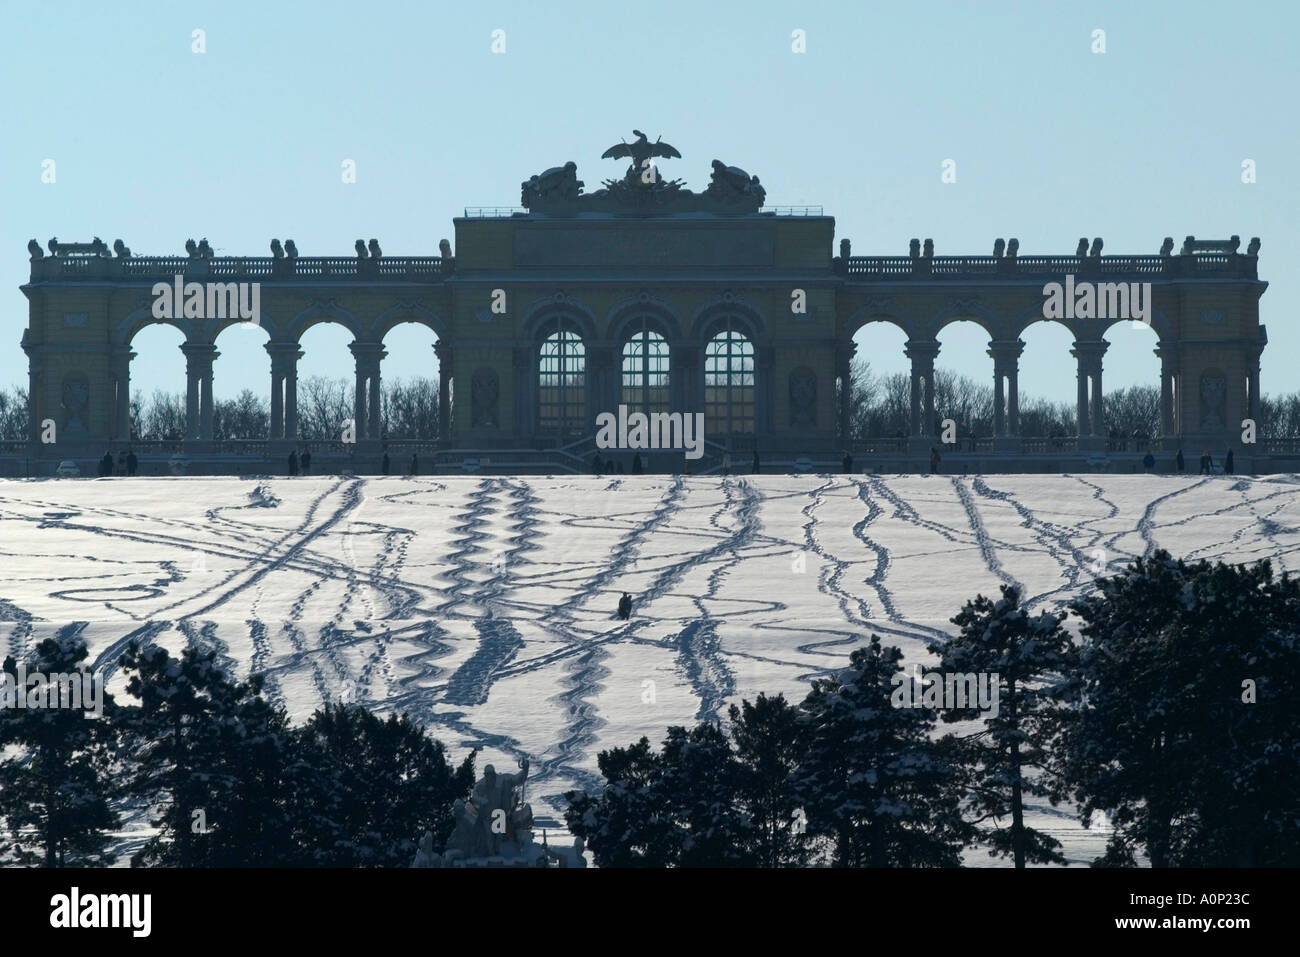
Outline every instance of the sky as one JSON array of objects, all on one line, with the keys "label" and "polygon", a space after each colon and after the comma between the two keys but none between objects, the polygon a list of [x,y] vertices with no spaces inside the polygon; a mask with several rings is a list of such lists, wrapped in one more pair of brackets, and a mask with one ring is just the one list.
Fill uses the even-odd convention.
[{"label": "sky", "polygon": [[[661,170],[702,190],[714,157],[761,177],[770,205],[821,205],[857,255],[905,255],[910,237],[933,237],[937,255],[988,255],[996,237],[1018,237],[1022,255],[1072,253],[1080,236],[1104,238],[1106,253],[1155,254],[1163,237],[1261,237],[1260,276],[1270,284],[1260,306],[1269,337],[1260,375],[1266,394],[1300,389],[1295,371],[1300,244],[1300,124],[1296,124],[1298,4],[1291,2],[946,3],[806,2],[625,3],[257,2],[1,2],[0,79],[9,93],[0,104],[0,338],[0,388],[26,384],[26,357],[18,346],[26,318],[27,240],[122,240],[138,255],[180,255],[186,239],[207,237],[218,255],[268,255],[270,238],[294,238],[302,255],[351,255],[354,239],[377,237],[386,255],[434,255],[465,206],[516,206],[522,179],[571,159],[591,188],[623,167],[598,155],[636,127],[670,142],[683,154]],[[1065,329],[1041,323],[1024,334],[1020,395],[1073,401],[1076,371]],[[218,339],[217,398],[270,389],[263,333],[234,329]],[[152,325],[134,340],[133,391],[184,391],[179,331]],[[1106,389],[1159,382],[1153,333],[1113,326],[1105,370]],[[436,375],[432,332],[405,324],[388,335],[384,378]],[[352,376],[349,333],[322,324],[305,336],[300,375]],[[962,322],[943,331],[938,365],[991,381],[986,334]],[[879,374],[906,370],[902,333],[875,323],[857,337],[858,350]],[[1256,183],[1241,182],[1244,159],[1255,160]],[[342,183],[341,164],[356,161],[356,183]],[[956,183],[940,182],[946,159],[956,162]],[[205,30],[206,53],[193,53],[195,29]],[[505,53],[492,53],[494,30],[505,31]],[[806,53],[792,52],[794,30],[804,30]],[[55,183],[41,182],[46,159],[55,160]],[[1093,53],[1095,30],[1105,30],[1105,53]]]}]

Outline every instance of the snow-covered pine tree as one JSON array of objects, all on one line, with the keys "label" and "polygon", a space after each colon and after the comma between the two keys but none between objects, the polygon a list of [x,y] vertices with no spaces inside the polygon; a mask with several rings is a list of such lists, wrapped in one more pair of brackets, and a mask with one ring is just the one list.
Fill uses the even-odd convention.
[{"label": "snow-covered pine tree", "polygon": [[754,864],[763,867],[801,866],[808,863],[812,846],[806,831],[806,812],[800,805],[792,784],[806,750],[797,708],[789,704],[782,694],[771,697],[761,694],[753,704],[746,700],[729,708],[730,733],[738,769],[736,808],[747,815],[750,825]]},{"label": "snow-covered pine tree", "polygon": [[1099,808],[1110,814],[1117,831],[1102,863],[1129,863],[1141,850],[1154,866],[1300,865],[1300,803],[1294,783],[1300,779],[1300,632],[1300,585],[1295,578],[1275,578],[1267,560],[1248,566],[1185,562],[1161,550],[1098,582],[1098,592],[1075,601],[1071,607],[1083,620],[1082,676],[1087,702],[1066,732],[1063,760],[1084,821]]},{"label": "snow-covered pine tree", "polygon": [[681,827],[667,807],[664,791],[659,785],[662,777],[662,759],[653,750],[647,738],[643,737],[635,744],[626,748],[615,748],[600,752],[597,758],[598,768],[607,782],[601,792],[595,796],[578,790],[567,792],[566,823],[570,832],[584,840],[598,867],[666,867],[677,863],[682,840]]},{"label": "snow-covered pine tree", "polygon": [[960,866],[960,853],[974,835],[974,828],[961,818],[961,777],[952,752],[956,741],[950,735],[937,742],[930,738],[938,717],[932,709],[893,707],[891,697],[902,654],[896,647],[882,648],[879,637],[873,634],[870,645],[853,651],[849,667],[833,678],[814,680],[812,691],[799,706],[808,749],[796,779],[796,791],[805,810],[808,834],[830,840],[835,866],[909,867]]},{"label": "snow-covered pine tree", "polygon": [[[114,862],[109,832],[120,826],[119,816],[110,803],[116,794],[112,756],[114,704],[105,692],[101,717],[91,717],[86,710],[71,708],[5,708],[0,711],[0,748],[21,748],[21,753],[0,761],[0,815],[6,822],[9,838],[0,848],[19,864],[51,867],[108,866]],[[27,675],[75,675],[84,665],[88,652],[83,637],[68,630],[40,642],[25,662]],[[17,661],[9,656],[2,665],[12,681],[17,682]],[[28,688],[15,687],[15,694],[28,694]]]},{"label": "snow-covered pine tree", "polygon": [[159,805],[158,832],[132,857],[132,866],[241,866],[283,864],[293,848],[283,780],[289,759],[290,736],[284,711],[271,707],[261,696],[261,677],[234,683],[217,665],[215,651],[186,648],[178,659],[160,647],[142,649],[133,643],[122,658],[128,692],[140,702],[139,707],[121,709],[119,724],[128,741],[132,770],[128,783],[130,793]]},{"label": "snow-covered pine tree", "polygon": [[980,828],[982,840],[991,846],[990,855],[1011,857],[1018,869],[1029,863],[1064,863],[1058,840],[1024,824],[1025,796],[1050,796],[1042,775],[1047,774],[1047,752],[1069,714],[1067,676],[1074,668],[1074,647],[1069,634],[1060,626],[1064,616],[1045,612],[1031,617],[1021,606],[1018,588],[1002,584],[1001,598],[995,601],[980,594],[951,619],[961,630],[939,648],[943,675],[971,675],[997,684],[997,710],[986,715],[968,698],[969,707],[944,709],[943,718],[946,722],[979,720],[983,728],[963,739],[963,760],[967,769],[968,803],[977,825],[1009,819],[1009,827]]},{"label": "snow-covered pine tree", "polygon": [[445,747],[405,714],[381,718],[362,706],[326,706],[315,713],[295,736],[296,782],[294,815],[296,840],[310,864],[321,866],[408,867],[422,833],[432,831],[435,850],[443,848],[454,827],[453,804],[457,798],[467,799],[474,782],[475,751],[454,767],[447,757]]}]

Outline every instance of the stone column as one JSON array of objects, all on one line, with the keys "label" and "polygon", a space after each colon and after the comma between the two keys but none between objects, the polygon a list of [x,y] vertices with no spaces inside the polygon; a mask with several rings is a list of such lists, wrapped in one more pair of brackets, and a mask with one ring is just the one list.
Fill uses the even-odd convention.
[{"label": "stone column", "polygon": [[296,402],[297,372],[297,362],[303,355],[295,343],[290,353],[284,377],[284,414],[283,433],[285,440],[296,441],[298,424]]},{"label": "stone column", "polygon": [[756,367],[754,383],[755,406],[754,423],[755,436],[773,431],[774,415],[772,406],[776,388],[774,379],[775,367],[775,348],[771,346],[759,346],[755,348],[756,356]]},{"label": "stone column", "polygon": [[114,438],[119,441],[127,441],[131,440],[130,417],[130,362],[137,354],[127,349],[114,352],[112,356],[113,371],[116,390],[115,401],[115,418]]},{"label": "stone column", "polygon": [[284,376],[273,368],[271,376],[270,418],[268,433],[268,440],[272,441],[282,439],[284,432],[283,399]]},{"label": "stone column", "polygon": [[367,429],[367,437],[373,440],[378,440],[382,438],[382,389],[380,368],[377,364],[369,378],[369,419]]},{"label": "stone column", "polygon": [[187,416],[186,439],[210,441],[212,436],[212,363],[219,354],[214,345],[207,343],[185,343],[180,347],[186,358],[187,372]]},{"label": "stone column", "polygon": [[1020,443],[1018,408],[1018,362],[1024,347],[1023,340],[991,340],[988,353],[994,360],[995,389],[994,394],[994,448],[999,451],[1020,451]]},{"label": "stone column", "polygon": [[1175,435],[1174,382],[1177,372],[1177,357],[1173,346],[1160,345],[1154,350],[1161,362],[1161,432],[1164,439]]},{"label": "stone column", "polygon": [[856,344],[850,341],[840,347],[836,355],[837,375],[841,382],[839,415],[840,437],[847,450],[852,444],[851,437],[853,402],[851,375],[852,377],[852,360],[856,350]]},{"label": "stone column", "polygon": [[207,443],[213,440],[214,415],[213,384],[213,371],[210,362],[201,374],[200,385],[201,389],[200,424],[200,438]]},{"label": "stone column", "polygon": [[198,439],[199,429],[200,383],[198,372],[187,363],[186,421],[185,440],[194,440]]},{"label": "stone column", "polygon": [[266,342],[265,347],[271,358],[271,410],[268,437],[271,441],[296,440],[296,370],[297,362],[303,355],[296,342]]},{"label": "stone column", "polygon": [[1259,406],[1261,393],[1260,386],[1260,352],[1252,349],[1247,356],[1248,391],[1247,395],[1247,415],[1259,428],[1259,420],[1260,410]]},{"label": "stone column", "polygon": [[[1105,449],[1104,411],[1102,377],[1102,359],[1109,344],[1104,340],[1076,341],[1071,353],[1078,361],[1078,403],[1079,441],[1081,450],[1098,451]],[[1089,404],[1089,379],[1092,384],[1092,396]]]},{"label": "stone column", "polygon": [[935,340],[922,340],[910,339],[906,344],[905,353],[911,361],[911,384],[912,390],[911,413],[911,432],[908,445],[910,451],[926,451],[934,443],[934,363],[941,345]]},{"label": "stone column", "polygon": [[348,346],[355,359],[354,427],[357,441],[379,439],[380,406],[379,402],[381,385],[380,378],[381,361],[387,355],[381,343],[355,341]]},{"label": "stone column", "polygon": [[533,378],[533,350],[527,346],[516,346],[513,351],[514,415],[512,439],[516,445],[522,447],[531,447],[535,423],[535,419],[532,413],[532,399],[534,391]]},{"label": "stone column", "polygon": [[[451,414],[450,389],[454,374],[453,364],[454,352],[450,344],[440,340],[433,346],[439,362],[439,440],[445,443],[451,441]],[[533,424],[529,423],[525,426],[526,432],[531,432]]]},{"label": "stone column", "polygon": [[1000,364],[995,364],[993,401],[994,427],[994,438],[1005,436],[1006,432],[1004,395],[1004,382],[1005,374]]},{"label": "stone column", "polygon": [[[607,411],[616,413],[621,395],[621,368],[616,360],[616,348],[607,344],[590,344],[585,351],[585,363],[587,386],[585,391],[586,405],[585,416],[587,425],[594,429],[595,416],[601,412]],[[643,411],[643,409],[629,409],[629,411]]]}]

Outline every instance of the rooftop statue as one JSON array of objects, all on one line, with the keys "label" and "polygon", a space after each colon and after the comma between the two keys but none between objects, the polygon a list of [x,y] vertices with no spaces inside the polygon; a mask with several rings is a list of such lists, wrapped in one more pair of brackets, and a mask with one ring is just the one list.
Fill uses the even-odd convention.
[{"label": "rooftop statue", "polygon": [[682,179],[663,179],[650,161],[653,157],[680,158],[680,151],[660,138],[652,143],[641,130],[633,130],[636,140],[613,145],[601,155],[607,159],[630,158],[631,162],[622,178],[604,180],[602,189],[590,194],[583,194],[583,182],[577,178],[577,164],[571,161],[562,166],[548,169],[521,184],[521,204],[534,213],[568,215],[580,213],[641,213],[650,214],[710,212],[719,213],[755,212],[764,204],[765,192],[756,177],[715,160],[710,185],[702,194],[685,189]]},{"label": "rooftop statue", "polygon": [[677,149],[668,144],[661,142],[661,137],[649,144],[647,135],[634,128],[633,133],[637,138],[632,144],[622,142],[611,147],[602,154],[601,159],[628,157],[632,158],[632,169],[639,171],[643,169],[650,158],[654,157],[673,158],[680,158],[681,154]]}]

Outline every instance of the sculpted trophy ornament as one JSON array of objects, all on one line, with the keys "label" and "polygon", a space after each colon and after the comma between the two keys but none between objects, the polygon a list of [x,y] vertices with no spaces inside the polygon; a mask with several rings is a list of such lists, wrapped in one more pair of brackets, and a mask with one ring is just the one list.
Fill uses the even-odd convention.
[{"label": "sculpted trophy ornament", "polygon": [[577,178],[577,164],[571,161],[561,166],[548,169],[521,184],[521,204],[534,213],[568,215],[586,212],[603,213],[643,213],[647,214],[689,212],[740,213],[757,211],[764,203],[765,192],[758,179],[741,169],[713,160],[711,182],[704,192],[697,193],[685,188],[682,179],[663,179],[651,161],[655,158],[681,158],[680,152],[660,137],[652,142],[643,131],[633,130],[635,138],[632,142],[623,141],[608,148],[601,156],[606,159],[628,158],[631,162],[622,178],[604,180],[602,189],[590,194],[583,193],[583,182]]}]

